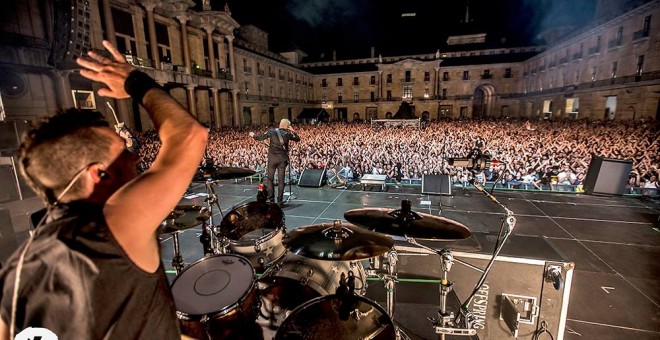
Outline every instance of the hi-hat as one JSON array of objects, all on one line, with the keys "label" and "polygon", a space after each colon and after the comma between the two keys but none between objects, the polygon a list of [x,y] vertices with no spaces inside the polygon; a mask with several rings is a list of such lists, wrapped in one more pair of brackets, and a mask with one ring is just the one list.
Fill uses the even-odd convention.
[{"label": "hi-hat", "polygon": [[402,203],[402,208],[397,210],[381,208],[368,208],[348,210],[344,214],[344,218],[349,222],[361,227],[369,229],[379,233],[387,234],[392,236],[411,237],[416,239],[437,240],[452,240],[465,239],[471,236],[470,230],[464,225],[458,222],[438,216],[411,211],[411,202],[405,199]]},{"label": "hi-hat", "polygon": [[212,181],[229,179],[242,178],[254,175],[256,171],[245,168],[233,167],[218,167],[214,166],[212,167],[200,167],[193,177],[193,182],[205,182]]},{"label": "hi-hat", "polygon": [[209,219],[211,215],[207,208],[195,205],[180,205],[175,207],[173,210],[161,224],[161,233],[172,233],[192,228],[199,225],[203,222]]},{"label": "hi-hat", "polygon": [[304,257],[321,260],[350,261],[369,258],[383,254],[393,247],[393,241],[389,236],[383,235],[348,224],[342,224],[339,220],[331,224],[320,224],[301,227],[287,233],[283,241],[286,248],[291,252]]}]

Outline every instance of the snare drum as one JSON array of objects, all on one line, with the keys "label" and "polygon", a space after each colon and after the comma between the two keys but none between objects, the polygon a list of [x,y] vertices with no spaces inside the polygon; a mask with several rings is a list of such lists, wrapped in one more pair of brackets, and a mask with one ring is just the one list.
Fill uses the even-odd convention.
[{"label": "snare drum", "polygon": [[366,275],[360,262],[314,260],[290,253],[288,253],[279,263],[268,269],[258,281],[261,293],[261,315],[270,320],[273,326],[277,326],[293,310],[305,302],[317,297],[335,293],[339,286],[342,272],[347,278],[351,271],[355,277],[355,293],[361,295],[366,293],[367,286]]},{"label": "snare drum", "polygon": [[383,308],[376,303],[362,296],[352,295],[342,297],[334,294],[316,298],[305,303],[294,310],[286,319],[278,329],[275,338],[276,340],[291,339],[318,339],[322,340],[331,339],[335,340],[364,339],[384,340],[396,338],[396,331],[392,321]]},{"label": "snare drum", "polygon": [[224,216],[218,231],[218,236],[228,239],[230,252],[243,255],[248,258],[254,268],[259,272],[263,272],[271,265],[282,258],[287,251],[282,242],[285,231],[284,214],[280,207],[275,204],[263,202],[250,202],[236,207]]},{"label": "snare drum", "polygon": [[221,254],[202,259],[190,265],[173,281],[171,289],[183,334],[199,339],[212,339],[223,338],[238,331],[240,333],[245,325],[255,321],[258,310],[258,296],[256,288],[254,270],[249,261],[241,255]]}]

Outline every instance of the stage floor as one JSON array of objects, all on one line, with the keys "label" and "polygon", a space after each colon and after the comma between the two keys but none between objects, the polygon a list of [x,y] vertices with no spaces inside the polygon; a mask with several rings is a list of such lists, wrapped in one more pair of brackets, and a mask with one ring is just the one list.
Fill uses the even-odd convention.
[{"label": "stage floor", "polygon": [[[564,339],[660,339],[660,237],[657,222],[660,204],[645,198],[583,195],[541,192],[494,191],[499,200],[515,213],[518,221],[513,236],[540,238],[553,247],[565,260],[575,262],[575,267]],[[465,225],[475,234],[497,234],[503,214],[502,209],[475,189],[455,189],[452,196],[422,195],[419,187],[389,187],[382,193],[379,187],[367,187],[366,192],[357,184],[344,189],[293,187],[295,197],[283,208],[286,229],[291,230],[303,226],[343,220],[343,213],[350,209],[379,207],[397,209],[404,198],[412,201],[412,210],[452,219]],[[437,286],[428,284],[415,287],[415,294],[405,293],[405,285],[397,289],[397,321],[411,339],[427,339],[436,337],[426,316],[434,317],[437,310]],[[235,206],[255,200],[257,183],[228,181],[220,181],[215,187],[222,209],[225,214]],[[27,214],[40,208],[34,199],[0,205],[10,209],[14,228],[20,241],[25,237]],[[185,230],[180,235],[181,252],[186,265],[204,257],[200,241],[200,227]],[[171,265],[173,243],[169,235],[163,234],[161,238],[164,263],[171,278],[175,277]],[[181,200],[181,204],[204,204],[204,196]],[[196,193],[204,193],[204,185],[195,185],[191,190]],[[379,282],[372,282],[369,290],[383,290]],[[217,213],[213,222],[219,225],[222,218]],[[443,242],[431,242],[431,246],[442,248]],[[376,292],[366,296],[383,296]],[[526,256],[517,252],[515,256]],[[506,244],[502,253],[507,252]]]}]

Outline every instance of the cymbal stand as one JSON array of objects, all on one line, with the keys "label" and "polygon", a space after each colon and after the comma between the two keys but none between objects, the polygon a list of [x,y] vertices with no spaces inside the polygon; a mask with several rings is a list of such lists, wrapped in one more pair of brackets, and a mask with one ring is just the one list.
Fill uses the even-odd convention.
[{"label": "cymbal stand", "polygon": [[171,234],[173,241],[173,252],[174,256],[172,260],[172,266],[175,270],[176,271],[176,275],[179,275],[182,271],[184,267],[184,263],[183,258],[180,253],[179,239],[178,237],[179,231],[178,231],[171,233]]},{"label": "cymbal stand", "polygon": [[[386,272],[382,272],[381,267],[380,259],[376,256],[372,264],[376,269],[369,270],[366,274],[373,276],[377,276],[383,280],[386,292],[386,302],[387,312],[393,323],[394,321],[396,298],[396,291],[395,287],[398,280],[396,266],[398,259],[398,253],[394,249],[385,253],[386,262],[382,264],[386,268]],[[396,327],[396,340],[405,339],[411,339],[398,327]]]},{"label": "cymbal stand", "polygon": [[[204,223],[202,227],[202,236],[199,240],[204,244],[205,254],[206,256],[221,253],[221,246],[219,246],[222,242],[219,241],[217,237],[214,222],[213,224],[214,212],[213,207],[216,206],[220,215],[221,220],[223,217],[223,213],[216,193],[214,187],[216,181],[205,181],[205,188],[207,195],[206,202],[210,213],[209,224]],[[208,241],[204,241],[205,231],[208,236]],[[209,242],[208,245],[203,242]],[[206,252],[210,250],[210,254]]]},{"label": "cymbal stand", "polygon": [[433,248],[421,244],[411,237],[406,237],[407,242],[437,254],[440,256],[442,268],[442,276],[440,282],[440,299],[438,315],[439,315],[439,320],[429,318],[433,323],[436,333],[441,335],[443,340],[445,335],[468,336],[476,335],[476,329],[466,328],[460,328],[454,318],[454,313],[447,311],[447,299],[448,295],[453,289],[453,283],[448,282],[448,274],[454,262],[454,258],[450,250],[444,249],[439,251]]}]

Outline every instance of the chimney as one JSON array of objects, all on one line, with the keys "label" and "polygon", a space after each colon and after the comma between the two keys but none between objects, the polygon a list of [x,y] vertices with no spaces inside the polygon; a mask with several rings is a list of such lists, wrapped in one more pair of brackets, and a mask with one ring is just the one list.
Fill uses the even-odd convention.
[{"label": "chimney", "polygon": [[336,50],[333,50],[332,59],[334,61],[338,60],[336,58]]},{"label": "chimney", "polygon": [[370,58],[372,58],[372,60],[375,56],[375,47],[373,46],[371,47],[371,51]]}]

